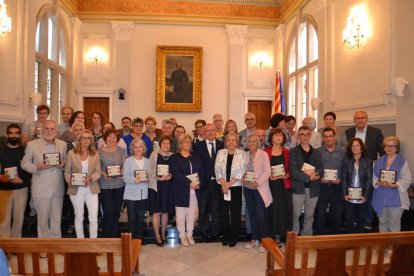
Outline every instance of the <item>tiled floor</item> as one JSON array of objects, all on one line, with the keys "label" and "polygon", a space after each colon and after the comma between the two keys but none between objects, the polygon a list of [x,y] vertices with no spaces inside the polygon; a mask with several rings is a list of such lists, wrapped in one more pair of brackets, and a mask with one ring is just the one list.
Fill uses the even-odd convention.
[{"label": "tiled floor", "polygon": [[149,276],[156,275],[178,275],[182,276],[191,275],[195,275],[199,276],[204,275],[247,275],[251,276],[264,274],[266,263],[266,254],[257,252],[257,248],[249,249],[244,249],[244,243],[238,243],[235,248],[224,247],[219,243],[200,243],[187,248],[176,244],[167,246],[163,248],[158,247],[155,245],[147,245],[143,246],[140,256],[140,269],[141,273]]}]

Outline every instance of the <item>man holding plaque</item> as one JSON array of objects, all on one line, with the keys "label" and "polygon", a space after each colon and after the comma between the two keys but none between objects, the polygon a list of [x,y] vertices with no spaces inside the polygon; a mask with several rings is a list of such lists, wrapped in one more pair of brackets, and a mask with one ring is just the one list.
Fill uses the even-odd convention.
[{"label": "man holding plaque", "polygon": [[21,237],[24,214],[28,193],[28,183],[30,179],[30,175],[21,168],[20,163],[24,155],[24,147],[22,147],[20,142],[21,134],[21,128],[16,124],[10,124],[7,128],[6,141],[6,145],[0,149],[0,165],[1,169],[0,182],[0,205],[3,210],[4,216],[0,216],[0,237],[8,237],[17,238]]},{"label": "man holding plaque", "polygon": [[52,120],[47,120],[44,124],[42,131],[42,138],[36,140],[30,141],[27,145],[24,157],[22,163],[22,168],[28,172],[33,174],[32,179],[32,187],[31,191],[37,213],[38,227],[38,237],[43,238],[57,238],[61,237],[61,231],[60,227],[61,223],[62,205],[64,192],[63,173],[64,161],[66,157],[66,143],[56,138],[58,131],[56,122]]},{"label": "man holding plaque", "polygon": [[[320,235],[331,234],[340,234],[341,230],[341,217],[343,202],[343,196],[341,184],[341,170],[342,164],[345,154],[343,147],[336,145],[336,133],[334,129],[328,127],[323,130],[323,142],[320,150],[323,162],[324,172],[323,176],[321,178],[321,185],[318,202],[319,200],[317,221],[318,231]],[[326,212],[329,206],[331,220],[331,228],[329,232],[326,223]]]},{"label": "man holding plaque", "polygon": [[323,176],[323,164],[320,151],[315,149],[309,144],[311,136],[311,130],[306,126],[301,126],[298,131],[298,135],[300,144],[290,151],[290,158],[289,165],[291,174],[292,188],[293,214],[293,230],[298,234],[300,229],[299,218],[304,207],[304,220],[301,235],[313,235],[313,231],[312,227],[315,208],[318,201],[318,197],[320,189],[320,177]]},{"label": "man holding plaque", "polygon": [[198,201],[199,211],[199,222],[201,233],[204,239],[212,242],[217,241],[220,231],[220,209],[221,187],[217,182],[214,167],[217,153],[219,150],[224,148],[224,143],[216,139],[216,130],[214,124],[208,124],[204,127],[206,138],[204,141],[200,141],[195,144],[194,150],[198,152],[202,161],[204,174],[201,180],[200,197]]}]

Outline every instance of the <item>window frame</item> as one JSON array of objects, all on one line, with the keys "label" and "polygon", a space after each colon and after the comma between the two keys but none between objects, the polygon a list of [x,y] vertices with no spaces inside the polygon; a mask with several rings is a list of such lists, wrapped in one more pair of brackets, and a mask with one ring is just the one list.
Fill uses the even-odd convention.
[{"label": "window frame", "polygon": [[[286,80],[286,90],[288,94],[286,98],[287,100],[287,114],[293,115],[297,120],[297,124],[300,125],[304,117],[311,116],[318,120],[318,110],[313,110],[311,106],[311,98],[315,98],[314,92],[316,91],[309,92],[311,72],[316,68],[318,71],[317,77],[319,78],[319,36],[316,22],[311,15],[302,15],[294,24],[290,32],[290,33],[285,54],[286,60],[285,64]],[[299,55],[299,34],[300,26],[304,23],[306,23],[306,64],[302,67],[298,69]],[[315,31],[315,37],[318,43],[318,57],[313,61],[309,63],[310,55],[310,29],[309,30],[310,25]],[[306,82],[304,88],[306,91],[306,113],[302,108],[302,102],[299,102],[300,99],[299,94],[300,90],[298,88],[299,80],[303,74],[306,74]],[[294,46],[295,50],[295,71],[290,72],[291,51]],[[291,89],[290,84],[294,77],[295,88],[294,86],[295,96],[294,103],[291,102],[291,97],[290,93]],[[316,98],[319,96],[319,80],[317,80]],[[295,114],[291,114],[292,105],[294,106]]]}]

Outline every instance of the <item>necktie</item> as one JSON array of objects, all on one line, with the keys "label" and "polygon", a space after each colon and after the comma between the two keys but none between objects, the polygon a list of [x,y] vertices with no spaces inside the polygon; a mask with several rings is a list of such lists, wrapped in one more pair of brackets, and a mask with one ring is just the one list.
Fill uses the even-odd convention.
[{"label": "necktie", "polygon": [[211,157],[214,161],[216,154],[214,143],[210,142],[209,144],[211,145]]}]

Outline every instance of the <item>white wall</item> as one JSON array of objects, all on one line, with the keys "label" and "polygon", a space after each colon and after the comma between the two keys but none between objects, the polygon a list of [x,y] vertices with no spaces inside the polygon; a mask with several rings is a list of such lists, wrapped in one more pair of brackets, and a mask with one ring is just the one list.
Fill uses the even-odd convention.
[{"label": "white wall", "polygon": [[395,33],[395,75],[403,77],[407,79],[409,83],[404,92],[405,96],[402,98],[397,100],[397,114],[396,118],[397,128],[397,135],[401,140],[402,146],[401,151],[403,155],[408,161],[412,172],[414,172],[414,145],[413,140],[414,134],[414,130],[412,118],[412,112],[414,105],[414,53],[412,49],[414,44],[414,35],[412,28],[414,25],[414,1],[408,0],[398,0],[393,5],[393,15],[395,19],[395,23],[394,27]]}]

